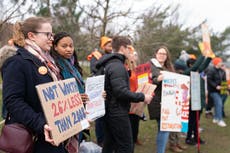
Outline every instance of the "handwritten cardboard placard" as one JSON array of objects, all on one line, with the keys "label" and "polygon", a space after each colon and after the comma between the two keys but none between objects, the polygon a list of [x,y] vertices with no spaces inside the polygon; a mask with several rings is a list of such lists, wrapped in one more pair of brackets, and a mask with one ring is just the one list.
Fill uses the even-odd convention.
[{"label": "handwritten cardboard placard", "polygon": [[191,77],[175,73],[163,71],[160,73],[162,73],[164,78],[162,82],[161,113],[161,120],[160,127],[161,131],[186,132],[187,132],[188,128],[189,108],[190,78]]},{"label": "handwritten cardboard placard", "polygon": [[199,45],[201,52],[204,56],[214,58],[215,56],[214,52],[212,51],[211,46],[210,36],[207,24],[206,25],[205,23],[201,25],[202,31],[202,38],[203,42],[201,43],[199,43]]},{"label": "handwritten cardboard placard", "polygon": [[[146,106],[146,103],[142,102],[138,102],[140,103],[131,103],[130,112],[135,114],[141,117],[143,116],[144,110]],[[140,85],[139,86],[136,92],[142,92],[142,93],[151,95],[153,94],[155,89],[156,89],[156,85],[154,85],[149,83],[145,83]]]},{"label": "handwritten cardboard placard", "polygon": [[77,84],[75,78],[70,78],[72,79],[69,79],[58,81],[42,84],[36,86],[37,92],[40,99],[41,104],[48,124],[52,129],[51,133],[51,137],[54,139],[54,143],[57,145],[67,139],[85,129],[89,127],[89,124],[86,118],[85,110],[79,93]]},{"label": "handwritten cardboard placard", "polygon": [[[225,70],[226,74],[226,80],[229,82],[230,80],[230,68],[226,68]],[[229,84],[230,84],[230,83],[227,83]]]},{"label": "handwritten cardboard placard", "polygon": [[146,63],[144,64],[138,65],[135,69],[135,73],[137,77],[138,86],[144,83],[151,83],[150,77],[149,76],[151,72],[151,67],[150,63]]},{"label": "handwritten cardboard placard", "polygon": [[228,82],[226,81],[222,81],[221,83],[221,87],[220,94],[224,95],[228,95],[229,91],[228,90]]},{"label": "handwritten cardboard placard", "polygon": [[87,117],[88,119],[93,121],[96,119],[101,117],[105,115],[105,106],[104,99],[102,95],[104,90],[104,75],[99,75],[101,76],[88,77],[86,80],[86,94],[88,95],[89,99],[89,100],[86,105]]}]

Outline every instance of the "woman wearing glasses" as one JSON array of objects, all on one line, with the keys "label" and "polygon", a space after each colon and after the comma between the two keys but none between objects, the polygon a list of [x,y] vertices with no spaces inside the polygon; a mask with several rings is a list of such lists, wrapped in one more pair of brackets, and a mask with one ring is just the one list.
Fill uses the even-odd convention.
[{"label": "woman wearing glasses", "polygon": [[161,71],[169,71],[173,72],[174,70],[173,66],[171,62],[171,58],[169,50],[164,46],[160,46],[155,52],[152,59],[151,58],[152,76],[152,83],[157,85],[157,87],[155,91],[155,96],[153,97],[152,102],[148,105],[148,109],[151,121],[152,120],[156,120],[158,125],[158,131],[156,140],[157,148],[157,153],[165,153],[166,145],[168,140],[169,134],[169,132],[160,130],[160,121],[161,101],[161,93],[162,87],[163,74],[161,74]]},{"label": "woman wearing glasses", "polygon": [[[35,87],[36,85],[49,82],[54,81],[61,79],[59,72],[59,68],[55,65],[54,61],[49,52],[51,48],[53,39],[52,27],[50,22],[48,19],[40,17],[32,17],[27,19],[23,22],[17,22],[14,27],[14,32],[13,37],[14,43],[17,48],[17,54],[7,59],[4,63],[2,68],[3,88],[3,100],[6,105],[8,113],[8,116],[6,120],[6,124],[15,123],[19,123],[30,129],[34,132],[37,137],[34,147],[34,153],[65,153],[67,152],[63,143],[58,146],[54,146],[52,140],[49,135],[50,127],[46,123],[44,115]],[[15,137],[16,141],[21,141],[16,139],[19,139]]]}]

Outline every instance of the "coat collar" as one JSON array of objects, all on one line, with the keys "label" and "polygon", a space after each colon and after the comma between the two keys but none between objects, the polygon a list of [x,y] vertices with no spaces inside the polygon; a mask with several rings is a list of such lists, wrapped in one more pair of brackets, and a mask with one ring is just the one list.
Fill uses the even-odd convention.
[{"label": "coat collar", "polygon": [[24,48],[20,47],[19,47],[17,51],[18,54],[22,56],[23,59],[27,60],[31,60],[36,63],[36,64],[41,65],[42,63],[38,58],[33,55],[28,51]]}]

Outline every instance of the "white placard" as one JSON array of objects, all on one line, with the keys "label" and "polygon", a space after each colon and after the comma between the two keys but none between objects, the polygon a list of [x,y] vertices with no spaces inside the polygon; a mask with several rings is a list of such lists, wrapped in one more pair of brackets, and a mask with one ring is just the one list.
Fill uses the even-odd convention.
[{"label": "white placard", "polygon": [[188,76],[183,75],[175,73],[163,71],[162,73],[164,78],[162,82],[162,87],[161,108],[161,123],[160,127],[161,131],[166,131],[183,132],[187,132],[188,128],[189,107],[189,95],[190,81],[190,77]]},{"label": "white placard", "polygon": [[196,111],[201,110],[201,98],[200,83],[200,74],[197,72],[191,72],[190,76],[191,74],[191,109],[192,111]]},{"label": "white placard", "polygon": [[89,100],[86,105],[87,117],[88,119],[93,121],[96,119],[101,117],[105,115],[105,106],[104,99],[102,95],[104,91],[104,80],[105,76],[103,75],[99,75],[101,76],[88,77],[86,80],[86,88],[85,93],[89,96]]}]

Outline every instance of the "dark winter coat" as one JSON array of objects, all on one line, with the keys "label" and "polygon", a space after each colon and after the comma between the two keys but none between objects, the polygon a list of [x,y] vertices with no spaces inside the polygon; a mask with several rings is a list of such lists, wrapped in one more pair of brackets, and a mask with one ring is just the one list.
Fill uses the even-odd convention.
[{"label": "dark winter coat", "polygon": [[220,93],[220,90],[217,90],[216,87],[221,85],[221,82],[226,81],[226,75],[225,71],[220,68],[212,67],[208,70],[207,74],[208,90],[211,94],[211,92],[216,92]]},{"label": "dark winter coat", "polygon": [[[65,153],[63,145],[58,146],[60,147],[55,147],[45,141],[44,134],[43,135],[44,126],[46,122],[42,109],[41,104],[38,97],[35,86],[39,84],[50,82],[53,80],[48,74],[43,75],[38,72],[38,68],[43,65],[40,60],[23,48],[19,48],[17,51],[17,54],[7,59],[4,63],[2,68],[3,88],[3,101],[6,106],[10,116],[10,120],[6,120],[6,124],[14,123],[15,122],[20,123],[31,129],[38,137],[38,139],[35,144],[35,148],[34,153],[43,153],[47,152],[52,153]],[[20,141],[20,138],[16,138],[18,141]]]},{"label": "dark winter coat", "polygon": [[[202,55],[201,56],[200,55],[194,64],[191,68],[187,68],[184,72],[183,74],[190,76],[190,74],[193,70],[193,72],[198,72],[200,73],[204,71],[208,66],[212,59],[210,57],[206,57]],[[204,107],[205,105],[205,97],[206,99],[205,95],[206,97],[205,92],[205,82],[203,78],[201,76],[200,81],[200,88],[201,102],[201,106]]]},{"label": "dark winter coat", "polygon": [[105,88],[106,94],[107,94],[105,103],[106,109],[106,115],[115,116],[119,116],[128,115],[128,114],[130,107],[130,102],[137,102],[144,101],[144,94],[142,93],[135,93],[130,91],[129,80],[129,76],[127,71],[124,65],[125,60],[125,56],[117,53],[112,53],[114,54],[108,54],[107,56],[103,56],[97,63],[96,67],[100,69],[100,68],[104,66],[105,68]]},{"label": "dark winter coat", "polygon": [[156,85],[157,85],[157,87],[154,92],[154,96],[151,102],[148,106],[148,108],[149,116],[151,120],[155,119],[159,120],[160,119],[161,103],[161,97],[162,85],[162,81],[157,81],[158,76],[160,75],[160,71],[165,70],[161,67],[159,67],[155,65],[151,62],[151,67],[152,79],[152,83]]},{"label": "dark winter coat", "polygon": [[[100,75],[101,72],[100,71],[97,67],[96,69],[96,65],[99,59],[97,59],[97,58],[93,56],[91,60],[90,61],[90,71],[91,75],[95,76]],[[108,55],[108,53],[104,53],[100,51],[98,52],[101,53],[102,57]]]}]

